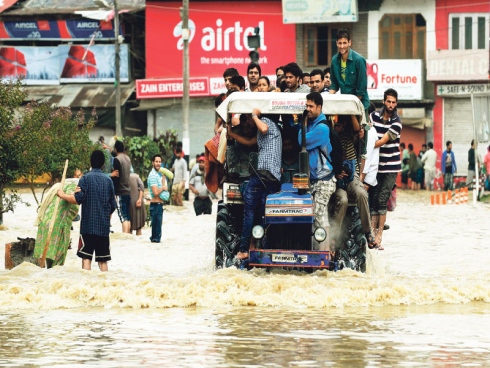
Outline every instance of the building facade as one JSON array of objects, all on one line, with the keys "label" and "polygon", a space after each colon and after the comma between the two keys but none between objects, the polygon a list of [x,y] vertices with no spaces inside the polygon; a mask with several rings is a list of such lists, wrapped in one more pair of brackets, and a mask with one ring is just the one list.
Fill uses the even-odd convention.
[{"label": "building facade", "polygon": [[[404,126],[403,140],[419,149],[432,135],[433,85],[426,80],[426,56],[435,45],[435,1],[415,0],[409,3],[398,0],[309,1],[308,6],[300,7],[292,0],[249,1],[191,1],[189,10],[190,46],[190,143],[186,152],[199,153],[206,141],[213,135],[214,109],[214,97],[225,91],[222,75],[226,68],[235,67],[244,77],[249,61],[246,36],[253,33],[255,26],[260,28],[261,46],[259,52],[262,73],[275,82],[275,68],[295,60],[305,72],[327,67],[336,51],[336,33],[341,28],[348,28],[351,32],[352,48],[368,59],[368,94],[377,107],[381,107],[384,90],[391,87],[399,91],[399,110]],[[147,73],[144,79],[136,81],[137,97],[141,103],[138,109],[147,111],[147,133],[152,136],[171,127],[182,134],[182,49],[180,8],[183,3],[176,1],[151,1],[146,5],[146,51]],[[342,13],[340,3],[348,4],[348,11]]]},{"label": "building facade", "polygon": [[490,20],[490,3],[476,0],[470,0],[463,2],[455,0],[436,0],[436,47],[428,54],[427,79],[434,83],[435,104],[434,109],[434,146],[440,157],[442,152],[446,149],[446,141],[452,141],[454,151],[457,164],[457,175],[466,176],[468,164],[468,152],[471,142],[474,138],[478,143],[478,152],[483,157],[490,142],[490,82],[489,78],[490,70],[489,60],[490,56],[489,48],[490,36],[489,24]]},{"label": "building facade", "polygon": [[28,96],[25,103],[32,101],[45,102],[63,107],[71,107],[74,112],[82,109],[89,118],[94,108],[98,117],[98,123],[91,133],[91,137],[94,141],[101,135],[112,136],[115,130],[115,110],[118,103],[121,108],[123,135],[143,132],[138,126],[138,121],[142,120],[138,112],[131,111],[131,107],[137,106],[134,96],[134,79],[144,76],[145,64],[140,62],[144,59],[144,43],[141,37],[144,33],[144,0],[118,0],[120,25],[119,30],[120,89],[121,99],[116,102],[115,85],[116,80],[115,65],[116,54],[115,45],[114,9],[110,7],[104,9],[98,8],[94,0],[56,0],[48,1],[30,0],[28,1],[8,1],[0,9],[0,76],[4,79],[15,79],[21,76]]}]

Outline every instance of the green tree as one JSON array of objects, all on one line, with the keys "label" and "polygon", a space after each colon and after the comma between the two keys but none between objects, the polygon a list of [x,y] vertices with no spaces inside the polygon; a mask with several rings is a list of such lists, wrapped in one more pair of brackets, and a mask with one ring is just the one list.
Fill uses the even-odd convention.
[{"label": "green tree", "polygon": [[142,180],[142,181],[146,181],[147,177],[152,166],[152,156],[160,152],[157,143],[155,142],[147,136],[135,136],[133,137],[125,137],[123,142],[126,148],[127,148],[128,154],[131,159],[132,164],[134,172],[138,174]]},{"label": "green tree", "polygon": [[154,140],[157,142],[160,153],[163,158],[162,163],[162,167],[167,167],[167,168],[171,167],[172,163],[173,154],[173,150],[178,140],[178,136],[175,130],[172,129],[165,132],[160,132],[160,135]]},{"label": "green tree", "polygon": [[175,130],[168,130],[164,133],[160,131],[160,136],[153,140],[147,136],[124,137],[123,142],[131,159],[134,172],[138,174],[144,182],[147,178],[152,166],[152,158],[154,154],[161,153],[163,159],[163,163],[162,167],[169,167],[173,154],[173,149],[177,141],[177,134]]},{"label": "green tree", "polygon": [[49,174],[51,184],[61,180],[66,158],[69,162],[67,176],[71,177],[76,169],[84,171],[90,168],[90,155],[95,147],[89,137],[89,133],[96,121],[95,112],[92,113],[92,117],[86,122],[84,112],[80,111],[74,116],[69,108],[53,106],[47,103],[40,103],[32,102],[25,107],[22,112],[22,123],[19,130],[19,148],[21,149],[20,172],[28,182],[35,199],[39,203],[36,195],[34,179],[44,174]]},{"label": "green tree", "polygon": [[3,224],[3,214],[14,209],[17,202],[22,202],[15,190],[9,190],[6,188],[19,177],[19,172],[20,168],[19,161],[20,152],[18,142],[20,126],[18,111],[26,96],[26,92],[22,89],[22,82],[19,78],[18,80],[4,80],[0,81],[0,224]]}]

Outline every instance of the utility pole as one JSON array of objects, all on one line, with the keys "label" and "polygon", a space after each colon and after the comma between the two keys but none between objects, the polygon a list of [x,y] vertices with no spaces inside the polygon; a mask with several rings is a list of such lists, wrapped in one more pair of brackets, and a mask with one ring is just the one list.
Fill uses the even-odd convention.
[{"label": "utility pole", "polygon": [[189,0],[183,0],[183,7],[181,8],[182,28],[183,52],[183,98],[182,102],[183,114],[183,140],[182,140],[184,152],[188,156],[190,152],[189,125],[189,73],[190,75],[189,66],[189,28],[188,24],[189,12]]},{"label": "utility pole", "polygon": [[120,78],[120,55],[119,32],[119,17],[117,4],[117,0],[114,0],[114,21],[115,53],[115,128],[117,137],[122,137],[121,116],[121,101]]}]

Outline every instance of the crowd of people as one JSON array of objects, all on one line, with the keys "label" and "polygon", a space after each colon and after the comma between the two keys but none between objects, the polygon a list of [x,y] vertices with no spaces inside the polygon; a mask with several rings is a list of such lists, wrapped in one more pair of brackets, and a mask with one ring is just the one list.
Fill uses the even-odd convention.
[{"label": "crowd of people", "polygon": [[[230,93],[245,92],[261,92],[306,93],[306,110],[302,117],[294,115],[264,115],[257,107],[249,114],[236,114],[228,122],[217,116],[215,124],[215,137],[205,144],[205,153],[197,155],[189,177],[189,189],[194,195],[194,207],[196,215],[211,214],[212,202],[210,198],[217,190],[224,174],[228,179],[243,183],[244,214],[243,227],[238,259],[248,258],[252,227],[263,215],[266,195],[279,191],[281,182],[290,181],[293,173],[299,170],[298,155],[304,128],[309,159],[310,187],[314,202],[315,225],[325,228],[329,237],[319,245],[322,250],[333,249],[349,203],[355,203],[360,211],[362,228],[370,249],[382,249],[382,234],[385,227],[388,200],[395,185],[397,174],[401,169],[400,146],[401,122],[396,110],[398,95],[394,88],[384,92],[383,106],[380,111],[372,110],[367,91],[366,60],[352,49],[349,31],[341,28],[337,36],[338,53],[333,56],[330,68],[313,70],[305,74],[295,61],[276,68],[276,86],[272,86],[269,79],[261,74],[261,65],[251,62],[247,69],[248,88],[244,79],[234,67],[226,69],[223,76],[227,92],[216,98],[216,106]],[[81,205],[81,232],[77,255],[81,258],[83,269],[90,269],[93,255],[101,270],[106,271],[110,255],[109,239],[111,214],[117,210],[124,232],[140,234],[146,217],[145,210],[144,186],[140,178],[132,172],[131,160],[125,152],[123,142],[115,141],[114,152],[102,141],[100,150],[94,151],[91,157],[91,170],[80,178],[75,188],[58,188],[57,196],[75,206]],[[182,205],[188,166],[181,148],[177,146],[170,176],[162,169],[162,155],[156,154],[152,159],[152,167],[148,176],[149,208],[152,228],[150,242],[161,242],[164,203],[171,200],[174,205]],[[325,116],[322,111],[323,98],[321,93],[357,95],[365,111],[367,122],[361,126],[359,116]],[[225,150],[218,161],[220,141],[226,141]],[[256,166],[249,166],[250,158],[256,157]]]},{"label": "crowd of people", "polygon": [[[321,250],[334,249],[349,203],[355,203],[360,211],[362,230],[366,237],[369,248],[382,250],[382,234],[385,227],[388,200],[395,185],[397,174],[401,169],[399,145],[402,126],[396,110],[398,95],[394,89],[388,89],[384,95],[383,108],[379,111],[372,110],[367,91],[366,60],[352,49],[349,31],[341,28],[337,36],[338,53],[334,55],[330,67],[325,69],[315,69],[305,74],[295,61],[276,68],[276,86],[272,86],[268,78],[261,75],[261,66],[253,62],[247,66],[246,77],[249,85],[234,67],[226,69],[223,76],[227,91],[216,99],[216,107],[231,93],[260,92],[307,93],[304,116],[263,114],[257,107],[249,114],[234,114],[227,122],[217,115],[214,129],[216,136],[206,144],[206,158],[217,165],[224,163],[223,174],[227,181],[234,181],[241,184],[244,202],[244,219],[238,259],[247,259],[250,246],[252,227],[263,217],[266,195],[279,191],[281,183],[291,181],[291,175],[299,170],[298,155],[301,143],[301,129],[305,130],[306,146],[309,156],[309,183],[314,202],[315,226],[324,228],[328,235],[326,240],[319,245]],[[322,111],[323,98],[321,93],[337,93],[357,95],[363,107],[368,123],[361,126],[359,116],[325,116]],[[216,159],[223,141],[226,145],[226,161]],[[216,179],[214,169],[205,180],[211,185]],[[256,165],[249,165],[249,161],[253,159],[256,154]]]},{"label": "crowd of people", "polygon": [[[409,142],[407,150],[405,143],[401,142],[400,147],[402,158],[402,168],[401,175],[402,189],[418,190],[423,189],[430,191],[440,189],[435,186],[435,181],[437,174],[437,164],[438,156],[433,146],[433,142],[423,143],[418,155],[415,154],[413,144]],[[452,143],[449,139],[446,143],[446,148],[442,153],[440,159],[441,164],[439,169],[443,179],[443,185],[441,189],[445,191],[451,191],[455,189],[455,181],[454,177],[457,173],[456,157],[452,148]],[[468,162],[466,180],[460,184],[468,187],[473,188],[475,179],[478,177],[476,169],[476,164],[481,169],[487,179],[490,168],[490,154],[487,153],[483,161],[476,151],[476,144],[472,139],[467,157]],[[488,186],[485,179],[485,183],[481,186],[490,189],[490,182]],[[486,151],[490,152],[490,145]]]},{"label": "crowd of people", "polygon": [[[117,139],[108,145],[102,136],[98,140],[99,148],[92,153],[90,160],[91,170],[84,174],[77,170],[76,177],[67,181],[63,188],[58,184],[54,185],[45,197],[39,209],[36,223],[38,230],[34,257],[40,260],[45,258],[48,268],[64,264],[67,252],[71,243],[70,230],[76,218],[81,219],[79,243],[77,249],[77,254],[82,260],[82,268],[90,271],[93,255],[101,271],[108,271],[107,262],[111,259],[109,235],[112,231],[110,223],[113,212],[117,212],[123,233],[134,233],[142,236],[142,229],[147,221],[147,200],[152,229],[150,241],[154,243],[160,243],[162,234],[163,205],[169,202],[177,206],[182,206],[187,172],[187,162],[183,157],[181,142],[175,148],[172,168],[168,169],[162,167],[162,157],[159,153],[152,157],[152,167],[148,177],[148,197],[145,199],[145,186],[139,175],[135,173],[123,142]],[[191,170],[190,189],[196,194],[194,207],[197,215],[211,213],[211,195],[204,184],[204,154],[200,154],[196,159],[196,166]],[[57,196],[62,200],[55,206]],[[81,216],[77,215],[81,204]],[[55,226],[50,225],[53,219]]]}]

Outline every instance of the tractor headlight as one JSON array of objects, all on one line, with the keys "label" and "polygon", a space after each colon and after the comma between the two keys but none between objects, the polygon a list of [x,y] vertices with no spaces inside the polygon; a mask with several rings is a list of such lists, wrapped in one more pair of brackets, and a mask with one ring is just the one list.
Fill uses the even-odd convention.
[{"label": "tractor headlight", "polygon": [[252,234],[255,239],[261,239],[264,235],[264,228],[260,225],[255,225],[252,230]]},{"label": "tractor headlight", "polygon": [[314,237],[317,242],[321,242],[325,240],[327,235],[325,229],[323,228],[317,228],[314,233]]}]

